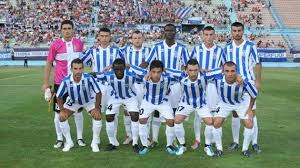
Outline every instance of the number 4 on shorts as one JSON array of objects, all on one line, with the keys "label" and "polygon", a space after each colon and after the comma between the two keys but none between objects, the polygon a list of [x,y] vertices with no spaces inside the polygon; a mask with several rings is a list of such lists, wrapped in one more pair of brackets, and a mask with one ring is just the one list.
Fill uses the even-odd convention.
[{"label": "number 4 on shorts", "polygon": [[109,109],[111,112],[112,108],[112,104],[111,104],[106,108]]}]

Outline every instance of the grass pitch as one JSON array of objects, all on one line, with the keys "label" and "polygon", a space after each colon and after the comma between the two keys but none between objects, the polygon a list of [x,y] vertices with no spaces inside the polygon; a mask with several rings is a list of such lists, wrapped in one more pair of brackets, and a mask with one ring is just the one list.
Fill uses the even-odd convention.
[{"label": "grass pitch", "polygon": [[[26,167],[30,168],[39,167],[66,167],[70,168],[85,167],[91,168],[96,167],[135,167],[144,168],[148,167],[155,168],[195,167],[208,168],[220,167],[237,168],[269,167],[276,168],[295,168],[300,166],[300,112],[299,108],[300,98],[300,69],[263,69],[263,82],[262,89],[259,96],[257,106],[257,112],[259,124],[259,143],[262,149],[262,153],[249,159],[242,157],[240,151],[231,153],[226,150],[228,145],[231,141],[231,137],[230,118],[225,124],[223,130],[223,135],[224,155],[220,158],[211,158],[205,155],[203,148],[204,137],[202,131],[202,144],[199,150],[194,151],[189,148],[187,152],[181,157],[166,154],[165,149],[165,131],[164,126],[161,127],[159,139],[160,143],[158,147],[150,151],[149,155],[139,156],[133,153],[130,146],[121,145],[117,151],[109,152],[104,152],[103,149],[109,143],[106,135],[105,126],[102,127],[100,153],[92,153],[89,146],[91,141],[91,123],[90,118],[85,112],[84,131],[84,137],[88,147],[79,148],[76,144],[70,153],[65,153],[52,147],[55,140],[55,135],[53,121],[53,113],[48,111],[47,103],[43,99],[43,95],[41,88],[43,77],[43,67],[26,69],[18,67],[10,68],[0,67],[0,150],[0,168],[15,167]],[[194,139],[193,130],[193,116],[185,124],[187,146],[189,147]],[[119,118],[118,138],[120,143],[124,140],[125,135],[122,117]],[[72,135],[75,142],[76,137],[73,117],[69,121],[71,125]],[[242,131],[240,134],[240,145],[242,142]]]}]

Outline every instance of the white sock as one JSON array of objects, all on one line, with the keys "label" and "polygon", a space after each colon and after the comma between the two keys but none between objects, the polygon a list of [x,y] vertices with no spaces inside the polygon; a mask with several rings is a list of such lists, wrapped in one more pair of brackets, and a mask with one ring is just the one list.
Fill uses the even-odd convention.
[{"label": "white sock", "polygon": [[114,122],[114,132],[115,142],[119,141],[117,139],[118,123],[118,114],[116,114],[113,122]]},{"label": "white sock", "polygon": [[204,133],[205,135],[205,144],[207,145],[211,145],[212,142],[211,142],[213,135],[213,126],[211,125],[206,125]]},{"label": "white sock", "polygon": [[258,142],[258,127],[257,118],[258,117],[254,116],[253,121],[253,132],[252,141],[252,145],[259,143]]},{"label": "white sock", "polygon": [[245,127],[244,130],[244,138],[242,151],[248,150],[248,147],[250,143],[253,133],[253,128],[251,129],[249,129]]},{"label": "white sock", "polygon": [[148,146],[148,141],[147,140],[148,136],[147,131],[147,124],[140,124],[139,122],[139,134],[141,142],[143,146]]},{"label": "white sock", "polygon": [[63,136],[62,131],[60,127],[59,113],[55,112],[53,113],[55,113],[54,120],[55,129],[57,137],[57,140],[62,141],[63,141]]},{"label": "white sock", "polygon": [[148,139],[150,139],[150,130],[152,121],[152,117],[150,116],[147,121],[147,129]]},{"label": "white sock", "polygon": [[194,122],[193,124],[194,128],[195,139],[199,142],[201,141],[201,119],[199,115],[195,113]]},{"label": "white sock", "polygon": [[82,112],[75,112],[73,113],[74,115],[74,119],[76,127],[77,133],[77,139],[83,139],[83,116]]},{"label": "white sock", "polygon": [[66,121],[62,122],[60,122],[60,127],[65,138],[66,139],[66,143],[70,144],[74,143],[73,142],[71,138],[70,131],[70,127],[67,119]]},{"label": "white sock", "polygon": [[153,116],[152,125],[152,140],[156,142],[158,142],[158,139],[159,131],[161,124],[160,118],[154,117]]},{"label": "white sock", "polygon": [[167,125],[166,128],[166,133],[167,145],[165,146],[172,146],[173,144],[175,134],[174,131],[174,127],[171,127]]},{"label": "white sock", "polygon": [[240,124],[240,118],[236,118],[232,117],[232,130],[233,142],[237,143],[238,144],[239,144],[239,140]]},{"label": "white sock", "polygon": [[131,122],[131,117],[129,116],[124,115],[123,117],[124,121],[125,130],[126,132],[126,136],[130,137],[131,139],[132,137]]},{"label": "white sock", "polygon": [[98,120],[92,119],[92,123],[93,123],[92,127],[93,135],[92,144],[100,144],[100,134],[102,126],[102,120]]},{"label": "white sock", "polygon": [[213,134],[216,145],[217,150],[219,150],[223,151],[222,142],[222,135],[221,128],[213,128]]},{"label": "white sock", "polygon": [[183,125],[183,123],[179,124],[175,124],[174,126],[175,134],[177,138],[177,139],[181,145],[185,144],[185,131]]},{"label": "white sock", "polygon": [[110,144],[115,145],[115,122],[113,121],[111,122],[106,122],[106,130],[109,141]]},{"label": "white sock", "polygon": [[132,145],[137,145],[138,143],[139,129],[139,124],[140,123],[136,122],[131,121],[132,135],[132,141],[133,139]]}]

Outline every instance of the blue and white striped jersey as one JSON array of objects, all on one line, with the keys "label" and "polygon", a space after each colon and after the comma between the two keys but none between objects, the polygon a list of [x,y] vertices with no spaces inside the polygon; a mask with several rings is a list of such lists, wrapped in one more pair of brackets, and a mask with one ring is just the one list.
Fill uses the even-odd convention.
[{"label": "blue and white striped jersey", "polygon": [[194,81],[191,81],[189,77],[185,77],[185,78],[181,80],[181,87],[183,91],[183,95],[181,99],[181,102],[188,104],[193,106],[193,108],[200,108],[205,104],[206,104],[205,96],[206,92],[205,93],[206,87],[208,82],[222,77],[222,71],[220,67],[209,72],[201,73],[198,74],[198,79]]},{"label": "blue and white striped jersey", "polygon": [[103,72],[97,73],[97,80],[104,82],[107,82],[113,89],[113,94],[114,94],[116,99],[123,99],[130,98],[137,95],[136,94],[132,89],[133,87],[135,82],[142,82],[142,77],[141,77],[134,72],[130,70],[126,69],[124,73],[124,77],[122,79],[118,79],[116,76],[114,71],[112,70],[108,72]]},{"label": "blue and white striped jersey", "polygon": [[244,41],[240,46],[236,46],[235,42],[233,41],[226,45],[224,49],[224,55],[222,60],[222,64],[223,64],[228,61],[233,61],[237,66],[237,71],[244,79],[255,80],[255,78],[253,70],[253,65],[260,63],[260,61],[259,57],[257,53],[257,49],[255,45],[252,42],[244,40]]},{"label": "blue and white striped jersey", "polygon": [[69,96],[73,104],[74,103],[82,105],[87,103],[91,101],[94,97],[91,96],[91,92],[100,93],[100,89],[95,80],[93,76],[89,74],[85,73],[83,73],[82,77],[79,83],[76,83],[73,78],[73,74],[71,74],[64,78],[64,79],[60,85],[56,95],[58,98],[62,98],[67,92]]},{"label": "blue and white striped jersey", "polygon": [[134,46],[126,46],[121,49],[121,50],[123,53],[126,63],[129,64],[133,65],[138,66],[142,63],[145,62],[147,57],[148,57],[151,50],[151,48],[147,47],[143,47],[139,50],[136,50],[132,47]]},{"label": "blue and white striped jersey", "polygon": [[208,49],[204,44],[205,43],[203,43],[194,47],[191,54],[190,58],[193,59],[197,59],[199,66],[202,70],[211,70],[217,68],[219,68],[221,65],[221,60],[223,52],[223,49],[219,46],[215,44],[213,47]]},{"label": "blue and white striped jersey", "polygon": [[110,65],[112,65],[113,61],[117,58],[121,58],[124,59],[123,53],[119,50],[119,47],[113,46],[112,47],[102,48],[101,47],[95,48],[92,47],[85,51],[83,55],[79,58],[85,63],[92,61],[92,62],[93,68],[92,66],[93,72],[102,72],[104,68]]},{"label": "blue and white striped jersey", "polygon": [[160,42],[155,44],[155,45],[152,49],[149,56],[146,60],[146,61],[149,65],[154,59],[162,61],[166,69],[167,68],[172,69],[181,70],[181,67],[186,65],[189,58],[188,52],[186,46],[180,43],[178,43],[176,42],[173,46],[169,47],[164,40]]},{"label": "blue and white striped jersey", "polygon": [[[154,105],[158,105],[162,103],[164,101],[168,101],[168,95],[170,91],[170,85],[174,84],[176,81],[179,82],[183,75],[182,71],[168,69],[167,72],[163,72],[159,82],[157,82],[155,83],[150,80],[147,80],[143,79],[143,82],[145,89],[144,99],[148,102],[154,104]],[[138,67],[134,66],[132,66],[132,70],[138,74],[144,76],[148,73],[148,71]]]},{"label": "blue and white striped jersey", "polygon": [[235,105],[240,103],[244,100],[243,97],[245,93],[249,93],[250,96],[254,98],[256,98],[257,94],[257,90],[253,84],[247,79],[244,80],[244,84],[242,85],[238,85],[237,82],[236,82],[232,84],[228,84],[225,79],[225,78],[224,74],[223,77],[221,79],[215,80],[218,94],[220,98],[223,102],[228,104]]}]

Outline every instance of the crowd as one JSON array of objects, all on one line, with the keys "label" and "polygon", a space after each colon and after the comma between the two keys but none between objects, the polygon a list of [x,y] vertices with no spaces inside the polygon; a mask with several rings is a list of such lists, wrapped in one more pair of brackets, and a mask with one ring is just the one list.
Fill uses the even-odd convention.
[{"label": "crowd", "polygon": [[227,27],[229,23],[230,25],[230,20],[229,9],[223,4],[212,6],[212,5],[211,1],[201,1],[199,0],[195,2],[193,6],[194,10],[192,14],[190,14],[194,17],[202,17],[205,22],[212,25],[219,27]]},{"label": "crowd", "polygon": [[88,27],[90,23],[91,14],[92,6],[92,0],[78,0],[56,1],[36,0],[38,1],[17,1],[17,6],[9,5],[8,10],[6,13],[6,24],[5,28],[1,28],[1,33],[4,38],[8,39],[12,39],[17,43],[14,45],[23,45],[26,43],[32,46],[35,46],[41,43],[49,43],[59,36],[60,30],[59,26],[62,20],[69,19],[74,20],[75,26],[75,31],[83,37],[86,37],[88,33]]},{"label": "crowd", "polygon": [[[265,26],[263,22],[263,14],[262,12],[263,8],[267,8],[266,1],[262,0],[233,0],[232,2],[233,6],[237,12],[238,14],[238,19],[242,21],[246,26],[251,27],[263,28]],[[268,26],[271,28],[272,28],[276,25],[269,24],[271,25],[266,25]]]},{"label": "crowd", "polygon": [[[69,19],[73,19],[75,26],[75,32],[79,38],[85,41],[88,37],[94,36],[97,28],[105,26],[114,28],[114,43],[118,45],[125,45],[128,41],[130,34],[126,28],[134,29],[133,26],[141,23],[156,24],[168,22],[178,23],[182,20],[175,15],[175,10],[186,5],[183,1],[175,0],[164,3],[160,1],[150,0],[138,0],[134,1],[118,0],[68,0],[64,1],[58,0],[53,1],[39,0],[29,1],[17,0],[15,5],[10,5],[8,0],[8,5],[0,11],[6,18],[6,25],[0,28],[0,40],[5,48],[9,48],[12,41],[15,46],[28,46],[49,45],[55,39],[60,37],[60,29],[59,25],[62,20]],[[229,9],[223,4],[213,5],[211,0],[195,0],[194,4],[192,5],[193,9],[189,16],[194,17],[201,17],[208,24],[214,25],[216,27],[227,27],[230,23],[230,13],[233,9]],[[233,0],[233,6],[239,14],[239,19],[244,21],[245,25],[250,26],[255,26],[262,25],[262,8],[266,6],[262,0]],[[196,34],[192,32],[190,33],[183,33],[178,35],[178,39],[192,45],[201,42],[201,38]],[[150,30],[145,33],[146,42],[160,41],[163,38],[160,30]],[[259,38],[257,45],[260,47],[281,47],[285,46],[283,41],[275,42],[272,40],[266,41]],[[219,33],[216,40],[220,43],[226,43],[230,41],[230,35],[227,33]],[[141,15],[139,9],[141,6],[146,15]],[[244,11],[250,11],[250,14]],[[250,5],[252,8],[248,9]]]}]

